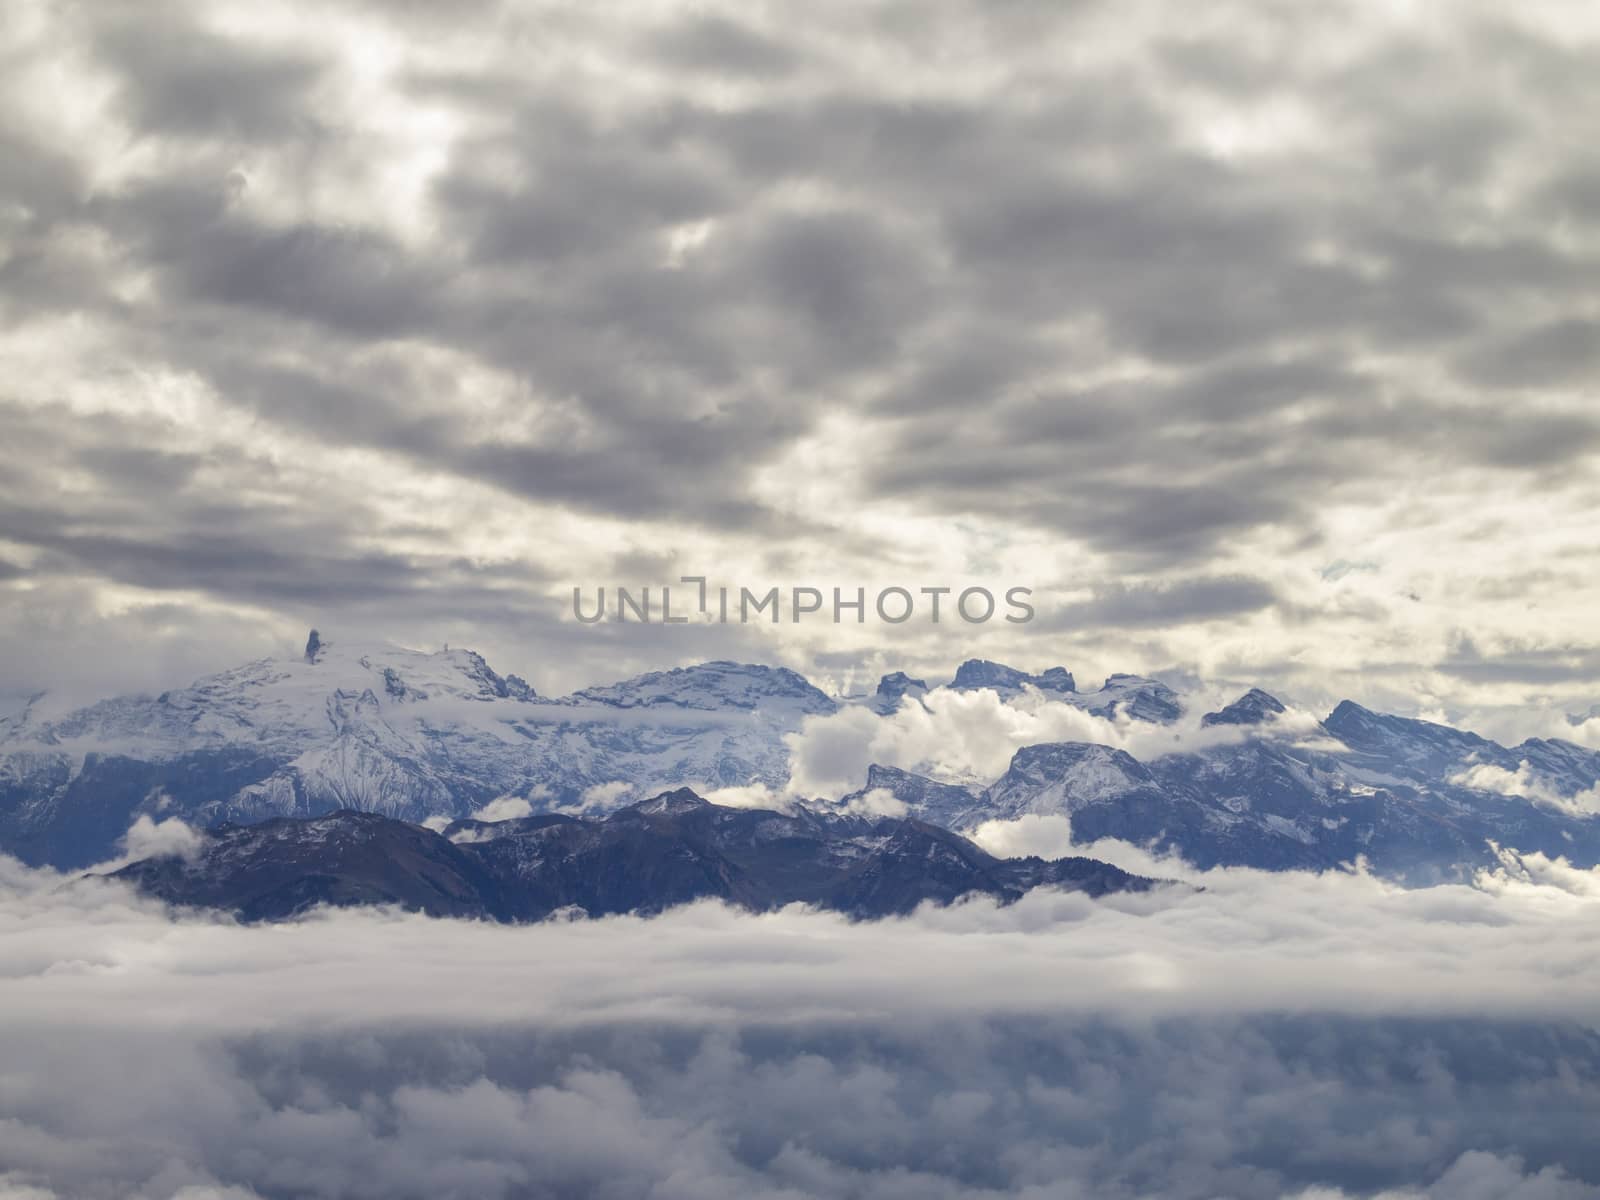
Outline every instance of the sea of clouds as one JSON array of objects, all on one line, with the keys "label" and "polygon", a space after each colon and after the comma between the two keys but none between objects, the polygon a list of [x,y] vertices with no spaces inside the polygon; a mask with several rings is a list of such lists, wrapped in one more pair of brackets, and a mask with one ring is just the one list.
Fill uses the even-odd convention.
[{"label": "sea of clouds", "polygon": [[0,1190],[5,1200],[302,1197],[957,1198],[1014,1196],[1125,1200],[1351,1200],[1597,1200],[1600,1182],[1600,874],[1510,853],[1472,885],[1407,891],[1358,872],[1319,875],[1212,871],[1149,895],[1102,899],[1039,891],[1008,908],[984,900],[869,924],[798,909],[757,916],[706,903],[659,916],[504,927],[371,910],[322,913],[291,924],[255,927],[168,911],[109,882],[74,880],[0,859]]}]

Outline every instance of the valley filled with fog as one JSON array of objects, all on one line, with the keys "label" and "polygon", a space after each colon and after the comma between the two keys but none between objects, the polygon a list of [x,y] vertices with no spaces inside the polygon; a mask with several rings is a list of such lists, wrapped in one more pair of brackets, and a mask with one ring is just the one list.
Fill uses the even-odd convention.
[{"label": "valley filled with fog", "polygon": [[373,909],[322,911],[291,923],[256,926],[167,910],[118,884],[5,865],[0,880],[0,1197],[23,1198],[470,1197],[1078,1197],[1563,1200],[1600,1196],[1600,1157],[1591,1134],[1600,1116],[1600,873],[1510,855],[1471,884],[1407,890],[1362,873],[1202,872],[1189,885],[1099,899],[1037,890],[1009,907],[980,899],[870,923],[797,908],[756,916],[707,901],[651,918],[560,919],[518,928]]}]

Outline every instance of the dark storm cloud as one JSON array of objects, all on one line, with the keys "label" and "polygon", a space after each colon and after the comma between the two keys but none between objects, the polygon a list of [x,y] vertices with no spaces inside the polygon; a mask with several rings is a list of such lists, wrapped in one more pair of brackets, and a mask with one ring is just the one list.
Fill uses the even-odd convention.
[{"label": "dark storm cloud", "polygon": [[953,496],[1033,524],[1058,526],[1131,563],[1169,565],[1211,556],[1221,540],[1264,526],[1294,526],[1309,513],[1316,484],[1333,491],[1352,481],[1321,439],[1285,432],[1281,420],[1326,406],[1347,417],[1372,404],[1372,382],[1324,363],[1293,361],[1231,365],[1188,373],[1179,383],[1126,383],[1076,392],[1051,391],[1003,399],[935,423],[906,419],[898,431],[899,453],[872,465],[872,483],[888,493],[915,495],[931,503]]},{"label": "dark storm cloud", "polygon": [[[0,488],[5,536],[42,552],[27,574],[32,581],[93,575],[158,592],[198,590],[244,604],[270,602],[310,614],[337,605],[404,605],[437,614],[475,613],[493,621],[540,604],[536,589],[556,576],[554,570],[535,563],[477,563],[450,552],[443,537],[431,553],[373,550],[374,531],[396,537],[429,532],[403,529],[360,506],[324,511],[292,503],[293,481],[267,459],[151,449],[176,431],[159,423],[110,416],[61,423],[43,413],[0,421],[8,445],[19,454],[19,468]],[[84,472],[94,484],[64,493],[54,485],[64,467]]]},{"label": "dark storm cloud", "polygon": [[[166,179],[127,189],[119,196],[98,202],[103,225],[164,279],[170,301],[176,304],[217,305],[258,310],[266,316],[310,324],[327,334],[363,340],[420,332],[438,318],[448,278],[436,263],[411,257],[393,239],[382,234],[307,223],[285,228],[267,227],[230,209],[231,178],[222,176]],[[368,402],[381,407],[382,397],[368,397]]]},{"label": "dark storm cloud", "polygon": [[[1600,447],[1585,403],[1596,374],[1595,168],[1563,130],[1597,101],[1592,50],[1521,15],[1384,24],[1312,4],[1222,8],[1205,29],[1177,35],[1103,4],[888,3],[835,10],[803,29],[716,4],[638,13],[485,3],[446,21],[426,4],[343,3],[326,24],[255,25],[218,7],[50,8],[45,37],[6,44],[5,75],[35,98],[77,72],[87,81],[58,130],[17,104],[0,117],[0,316],[19,347],[81,327],[85,344],[60,350],[61,375],[114,368],[207,388],[264,443],[261,460],[302,460],[295,492],[242,488],[225,504],[182,458],[164,462],[157,425],[123,448],[66,442],[53,451],[63,469],[104,477],[105,487],[20,503],[11,536],[77,571],[225,596],[395,597],[428,570],[432,595],[465,586],[449,530],[411,531],[406,551],[379,544],[399,519],[346,503],[343,452],[373,451],[392,471],[497,492],[509,507],[533,505],[731,541],[832,539],[839,551],[892,542],[895,515],[998,522],[1095,550],[1111,570],[1263,575],[1259,560],[1322,545],[1334,507],[1378,505],[1422,475],[1461,482],[1488,466],[1502,497],[1579,481]],[[251,577],[221,564],[231,537],[270,565]],[[832,485],[830,500],[797,512],[815,480]],[[219,445],[216,464],[253,457]]]}]

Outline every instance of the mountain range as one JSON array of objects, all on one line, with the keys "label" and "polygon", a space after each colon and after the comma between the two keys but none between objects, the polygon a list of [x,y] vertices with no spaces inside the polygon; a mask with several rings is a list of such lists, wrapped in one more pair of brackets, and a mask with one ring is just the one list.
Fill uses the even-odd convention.
[{"label": "mountain range", "polygon": [[[180,817],[196,827],[238,830],[275,819],[310,819],[349,809],[412,825],[458,823],[504,799],[557,825],[594,820],[684,786],[715,799],[725,787],[784,794],[790,781],[792,740],[812,723],[854,707],[890,722],[907,706],[938,706],[941,688],[896,671],[866,697],[830,697],[793,670],[713,661],[548,698],[462,648],[430,653],[314,636],[301,656],[261,660],[160,695],[123,697],[60,713],[42,699],[0,722],[0,849],[29,863],[76,869],[110,859],[134,819]],[[1347,700],[1319,720],[1256,688],[1206,713],[1161,681],[1121,673],[1084,692],[1061,666],[1034,673],[979,659],[960,664],[945,693],[993,692],[996,703],[1086,713],[1097,739],[1020,746],[998,778],[951,778],[922,763],[877,763],[848,796],[785,797],[834,815],[892,813],[957,833],[1026,816],[1065,816],[1077,845],[1112,837],[1208,866],[1323,869],[1362,858],[1378,872],[1416,884],[1458,878],[1496,860],[1493,844],[1561,856],[1586,867],[1600,862],[1600,754],[1571,741],[1536,738],[1508,747],[1451,726],[1374,712]]]},{"label": "mountain range", "polygon": [[923,902],[946,903],[975,892],[1009,903],[1036,886],[1099,894],[1149,888],[1154,883],[1093,859],[997,859],[959,835],[911,818],[871,818],[816,811],[804,806],[782,812],[715,806],[688,789],[677,789],[595,819],[549,814],[498,821],[465,820],[437,832],[370,812],[344,810],[311,819],[273,819],[253,825],[224,825],[205,833],[191,853],[145,859],[115,873],[150,894],[176,904],[225,910],[249,921],[288,919],[316,905],[391,904],[440,916],[531,922],[565,910],[591,915],[656,912],[697,899],[714,898],[759,912],[798,902],[863,918],[908,913]]}]

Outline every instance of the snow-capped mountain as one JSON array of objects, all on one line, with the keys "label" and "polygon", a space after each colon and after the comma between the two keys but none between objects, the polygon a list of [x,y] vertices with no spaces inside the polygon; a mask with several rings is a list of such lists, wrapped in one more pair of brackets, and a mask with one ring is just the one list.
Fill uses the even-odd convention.
[{"label": "snow-capped mountain", "polygon": [[1223,725],[1257,726],[1287,711],[1281,701],[1258,688],[1253,688],[1236,700],[1219,710],[1205,714],[1202,718],[1202,728]]},{"label": "snow-capped mountain", "polygon": [[950,686],[954,690],[992,689],[1002,694],[1019,692],[1024,686],[1031,686],[1045,692],[1069,694],[1075,691],[1075,679],[1064,667],[1056,666],[1038,674],[1031,674],[1006,665],[979,659],[970,659],[960,665]]},{"label": "snow-capped mountain", "polygon": [[965,786],[940,782],[894,767],[872,764],[868,769],[865,787],[840,799],[840,805],[847,810],[872,807],[863,803],[872,793],[883,791],[922,819],[943,827],[952,828],[967,816],[980,801],[979,793]]},{"label": "snow-capped mountain", "polygon": [[620,803],[667,787],[782,786],[789,764],[783,737],[809,715],[831,713],[835,703],[797,674],[780,668],[712,662],[544,700],[518,676],[500,676],[476,653],[458,648],[428,653],[388,645],[325,640],[314,634],[301,657],[261,660],[167,693],[107,700],[49,721],[33,705],[0,728],[0,848],[29,861],[76,867],[104,859],[137,815],[180,816],[199,824],[311,815],[349,807],[419,822],[430,816],[460,817],[498,796],[525,796],[538,808]]},{"label": "snow-capped mountain", "polygon": [[1418,882],[1455,877],[1496,860],[1489,843],[1564,856],[1585,866],[1600,863],[1600,817],[1572,803],[1600,783],[1600,754],[1569,742],[1532,739],[1510,749],[1471,733],[1423,721],[1379,714],[1345,701],[1313,730],[1277,727],[1283,704],[1264,692],[1255,689],[1201,721],[1202,729],[1237,727],[1239,738],[1140,761],[1120,749],[1084,743],[1039,744],[1018,750],[1005,774],[950,822],[957,829],[1029,814],[1068,816],[1078,843],[1113,837],[1180,855],[1199,866],[1244,865],[1266,868],[1326,868],[1364,856],[1378,871]]},{"label": "snow-capped mountain", "polygon": [[[1113,674],[1094,692],[1078,692],[1072,673],[1057,665],[1035,675],[1006,665],[973,658],[962,663],[949,687],[954,691],[993,690],[1003,699],[1014,699],[1028,688],[1036,689],[1050,700],[1072,704],[1094,715],[1110,719],[1119,716],[1155,723],[1168,723],[1179,719],[1183,710],[1180,698],[1170,687],[1156,680],[1129,674]],[[884,685],[897,677],[887,675],[878,689],[881,696],[884,692]]]},{"label": "snow-capped mountain", "polygon": [[622,683],[579,690],[561,703],[578,705],[596,704],[625,709],[665,706],[705,711],[776,711],[805,715],[827,714],[836,710],[836,703],[800,675],[786,668],[762,667],[715,660],[695,666],[645,674]]},{"label": "snow-capped mountain", "polygon": [[[51,718],[40,703],[0,722],[0,849],[30,862],[72,867],[106,860],[137,816],[180,817],[199,827],[359,809],[410,821],[463,819],[492,801],[514,798],[536,813],[599,814],[681,786],[707,790],[758,785],[782,792],[790,778],[790,735],[837,712],[841,704],[789,669],[724,662],[701,663],[549,699],[469,650],[419,651],[312,636],[303,655],[255,662],[158,696],[122,697]],[[1347,700],[1319,723],[1256,688],[1194,722],[1165,683],[1134,675],[1112,674],[1097,691],[1080,692],[1064,667],[1035,673],[973,659],[957,670],[952,690],[989,688],[1006,704],[1071,704],[1127,730],[1158,730],[1174,749],[1140,756],[1106,745],[1069,741],[1022,747],[998,780],[932,779],[887,764],[871,767],[864,786],[839,800],[848,813],[899,813],[954,830],[1031,814],[1066,814],[1080,843],[1110,836],[1177,853],[1200,864],[1325,868],[1363,855],[1380,871],[1420,881],[1454,875],[1492,860],[1488,842],[1600,863],[1600,754],[1569,741],[1533,738],[1511,748],[1448,726],[1372,712]],[[884,676],[875,695],[852,702],[890,721],[903,706],[931,703],[926,683],[899,672]]]}]

